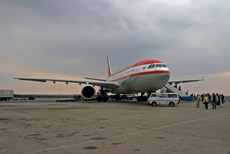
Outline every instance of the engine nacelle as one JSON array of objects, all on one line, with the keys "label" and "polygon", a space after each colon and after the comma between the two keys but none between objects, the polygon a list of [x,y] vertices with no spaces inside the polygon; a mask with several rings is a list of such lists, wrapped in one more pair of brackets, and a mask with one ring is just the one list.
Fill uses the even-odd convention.
[{"label": "engine nacelle", "polygon": [[82,89],[81,94],[84,99],[92,99],[95,95],[96,92],[93,86],[91,85],[85,85]]}]

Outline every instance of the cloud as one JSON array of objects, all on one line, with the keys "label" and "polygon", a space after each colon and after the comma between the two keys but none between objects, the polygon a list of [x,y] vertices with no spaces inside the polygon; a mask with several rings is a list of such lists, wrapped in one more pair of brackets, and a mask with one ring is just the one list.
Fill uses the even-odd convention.
[{"label": "cloud", "polygon": [[83,78],[66,74],[55,72],[46,72],[43,70],[37,69],[33,67],[20,65],[14,63],[2,62],[1,63],[0,69],[1,83],[1,89],[14,89],[16,93],[30,93],[34,94],[35,93],[42,94],[46,93],[53,94],[67,94],[80,93],[81,86],[77,84],[73,84],[65,85],[65,83],[57,83],[55,86],[53,83],[49,82],[45,83],[35,82],[31,82],[15,80],[13,78],[17,77],[38,78],[58,79],[79,80],[84,80]]},{"label": "cloud", "polygon": [[33,67],[22,65],[17,64],[10,62],[1,62],[1,64],[0,69],[1,73],[7,74],[11,74],[13,76],[18,77],[29,76],[35,78],[52,78],[60,79],[67,78],[71,80],[82,80],[82,78],[75,76],[73,76],[66,74],[55,72],[47,72],[43,70],[38,69]]},{"label": "cloud", "polygon": [[[3,71],[7,74],[13,74],[19,70],[24,75],[31,75],[35,74],[42,77],[47,75],[51,77],[50,72],[54,72],[53,76],[68,74],[64,77],[81,76],[92,76],[102,78],[106,76],[106,54],[109,52],[113,71],[114,73],[125,67],[143,59],[158,59],[167,63],[171,70],[172,76],[176,78],[185,75],[191,76],[194,75],[198,77],[213,74],[220,74],[223,72],[229,72],[230,61],[228,60],[229,54],[229,33],[230,21],[229,23],[230,2],[226,0],[178,0],[174,1],[166,0],[153,0],[145,1],[137,0],[131,1],[113,0],[109,1],[103,0],[77,0],[62,1],[60,0],[41,0],[37,1],[19,0],[2,0],[0,3],[0,49],[1,51],[0,64],[8,66]],[[40,73],[32,71],[35,70]]]},{"label": "cloud", "polygon": [[230,72],[225,72],[223,73],[222,73],[210,75],[211,77],[222,78],[230,78]]}]

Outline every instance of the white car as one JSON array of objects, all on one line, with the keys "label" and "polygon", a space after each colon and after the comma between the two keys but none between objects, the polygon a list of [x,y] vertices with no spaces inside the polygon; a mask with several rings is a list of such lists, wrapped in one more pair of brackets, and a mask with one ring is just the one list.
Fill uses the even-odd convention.
[{"label": "white car", "polygon": [[151,94],[147,101],[147,105],[152,105],[154,107],[161,105],[167,105],[171,107],[172,107],[179,104],[179,98],[178,94],[174,93],[151,93]]}]

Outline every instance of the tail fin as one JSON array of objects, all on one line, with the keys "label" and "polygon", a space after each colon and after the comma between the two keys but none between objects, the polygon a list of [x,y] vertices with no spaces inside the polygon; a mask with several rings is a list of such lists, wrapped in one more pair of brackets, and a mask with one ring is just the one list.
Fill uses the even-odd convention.
[{"label": "tail fin", "polygon": [[109,55],[107,53],[107,58],[108,70],[108,76],[109,78],[112,74],[110,64]]}]

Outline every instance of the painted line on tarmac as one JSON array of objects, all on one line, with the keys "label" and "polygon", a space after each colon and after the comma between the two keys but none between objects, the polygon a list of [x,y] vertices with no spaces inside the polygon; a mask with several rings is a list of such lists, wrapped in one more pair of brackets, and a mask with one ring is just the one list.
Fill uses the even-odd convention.
[{"label": "painted line on tarmac", "polygon": [[42,153],[55,150],[59,150],[65,148],[77,146],[83,145],[91,143],[100,142],[107,140],[119,138],[133,135],[144,133],[149,131],[153,131],[166,128],[177,126],[190,123],[201,121],[209,119],[217,118],[218,117],[225,116],[229,114],[230,114],[230,113],[224,113],[226,114],[222,114],[214,116],[204,118],[196,119],[188,121],[177,123],[169,125],[159,127],[150,129],[142,130],[129,133],[116,136],[109,137],[105,139],[99,140],[91,140],[83,142],[71,144],[55,147],[50,148],[29,153],[26,154],[35,154]]}]

